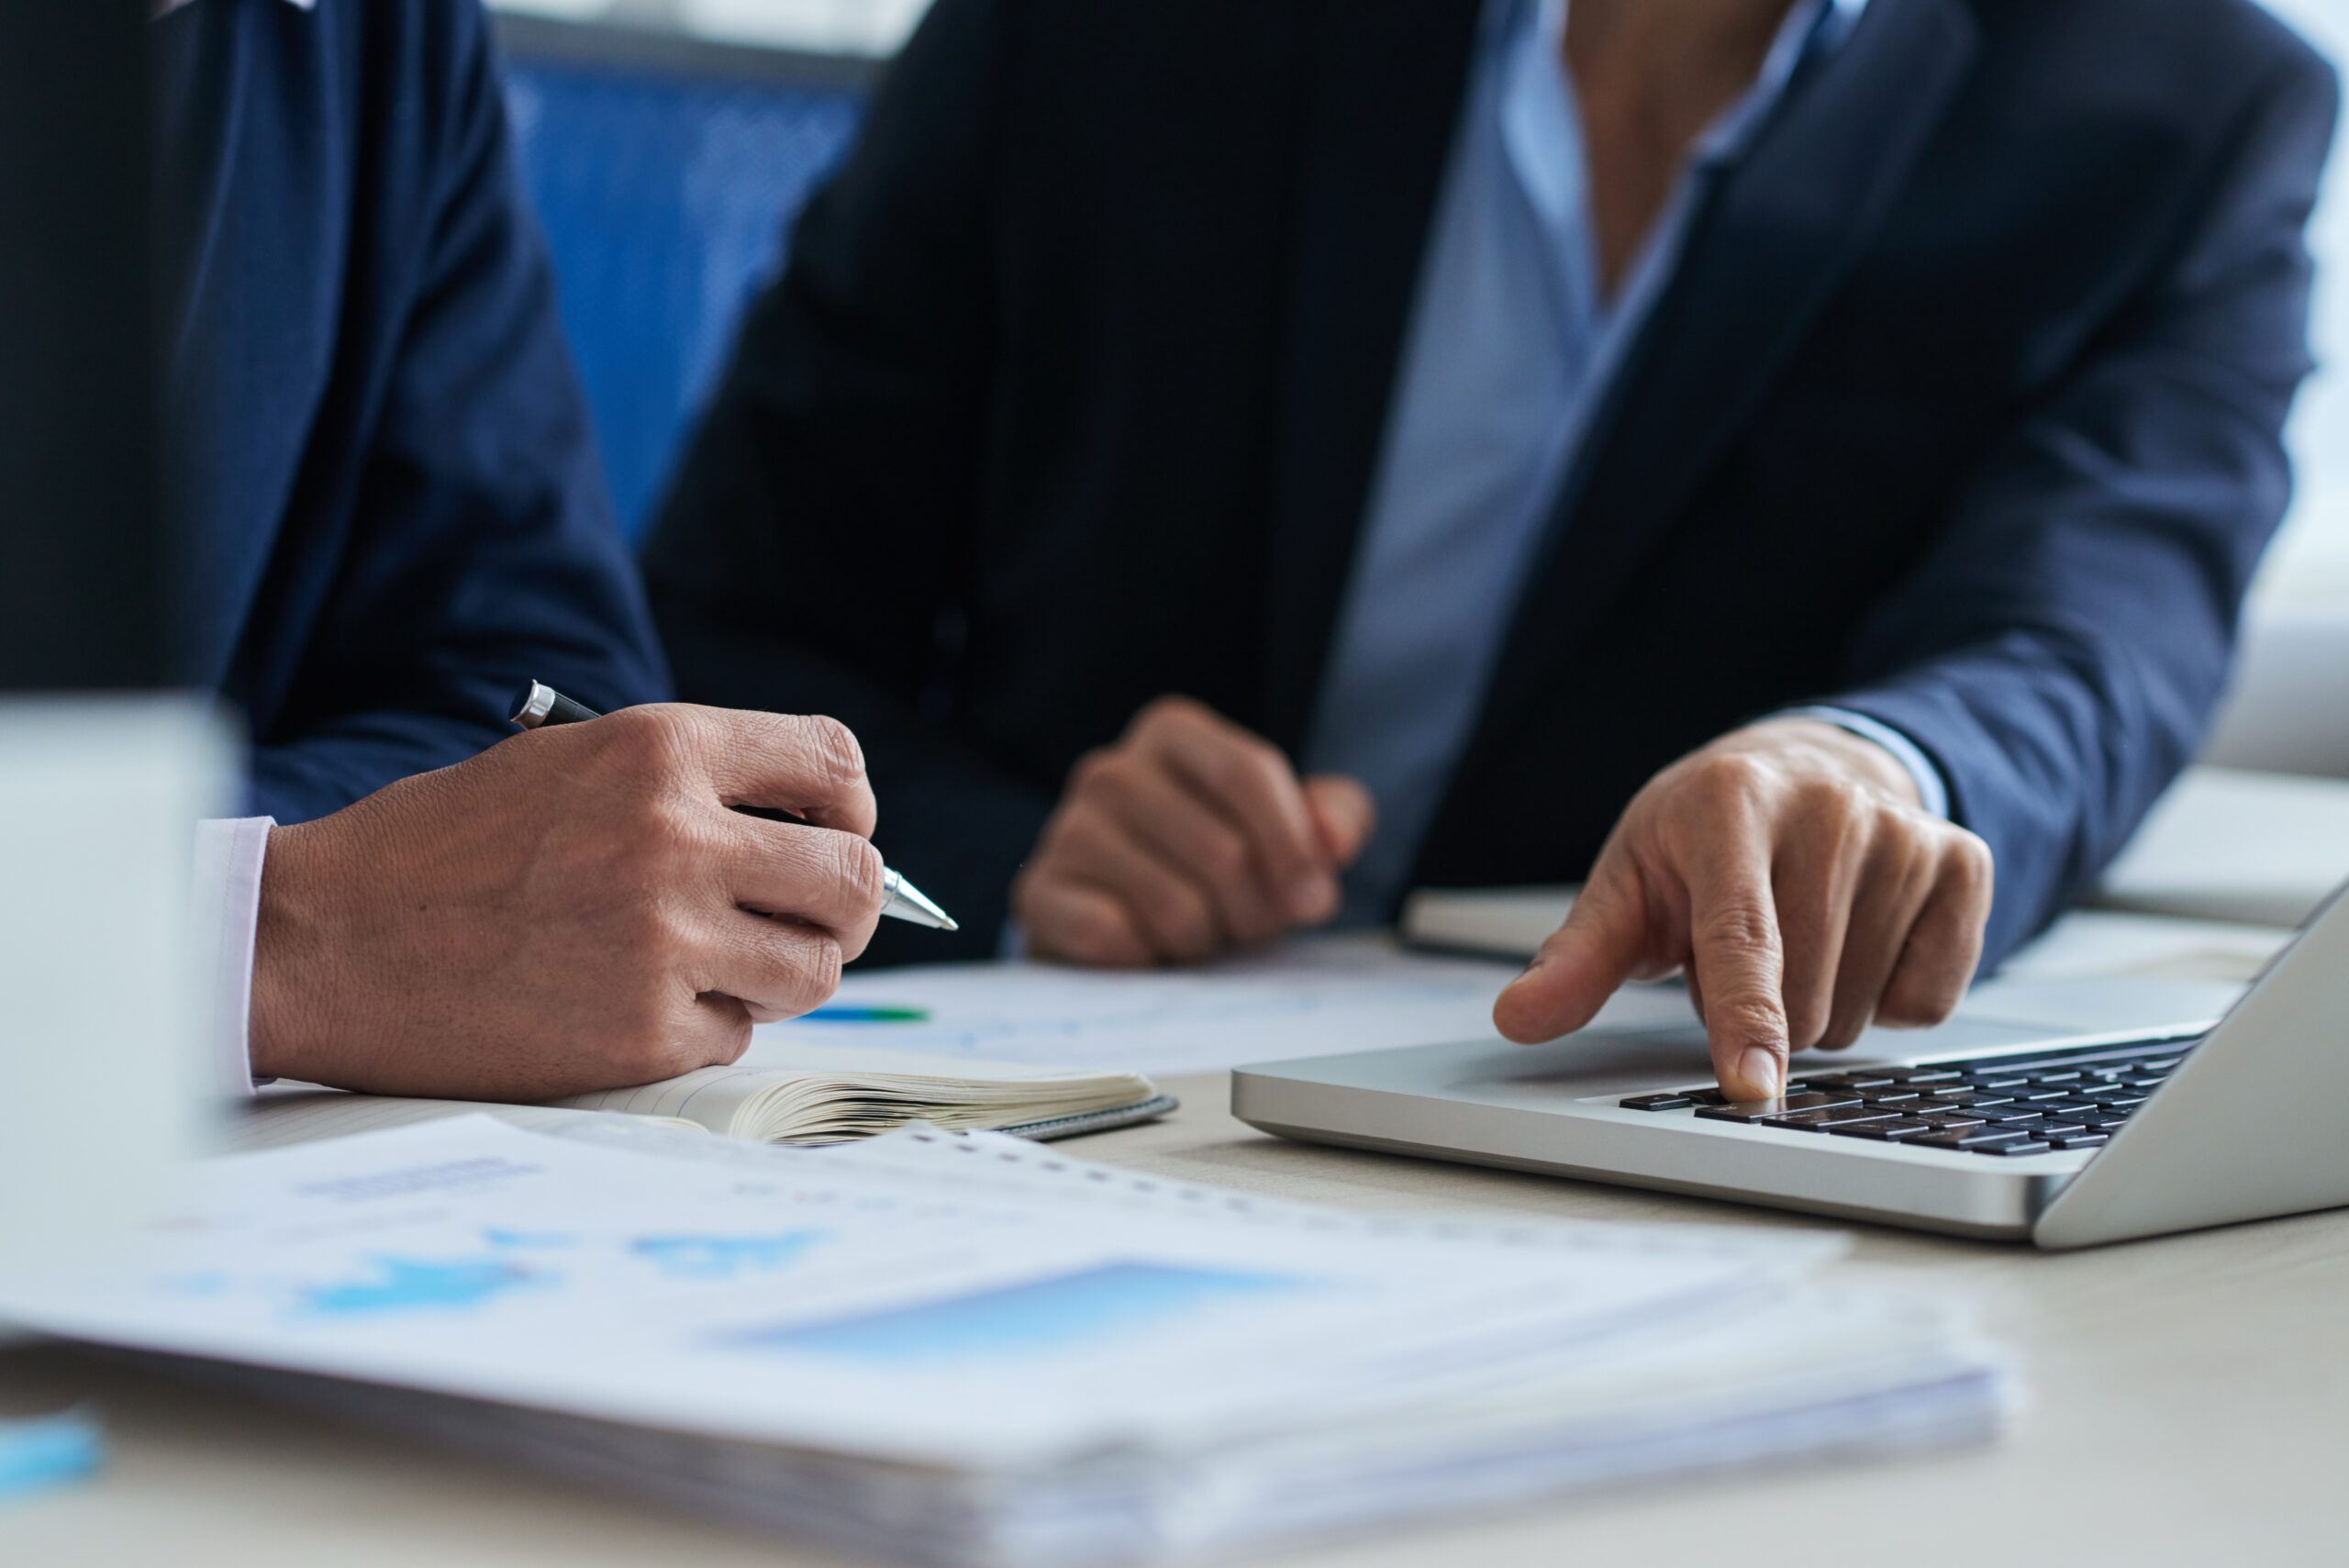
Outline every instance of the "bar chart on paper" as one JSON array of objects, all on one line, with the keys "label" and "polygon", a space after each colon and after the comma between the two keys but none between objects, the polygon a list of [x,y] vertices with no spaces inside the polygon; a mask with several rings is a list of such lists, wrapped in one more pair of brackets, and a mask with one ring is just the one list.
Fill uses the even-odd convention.
[{"label": "bar chart on paper", "polygon": [[1068,1347],[1145,1332],[1154,1324],[1220,1303],[1268,1297],[1307,1288],[1309,1283],[1284,1273],[1123,1261],[879,1312],[739,1334],[729,1342],[746,1348],[770,1347],[825,1358],[883,1365],[957,1362],[976,1358],[1050,1354]]},{"label": "bar chart on paper", "polygon": [[[1518,970],[1511,963],[1407,953],[1384,938],[1364,935],[1307,939],[1275,951],[1186,971],[1096,972],[1029,962],[911,967],[848,976],[834,1005],[802,1019],[760,1028],[744,1064],[809,1043],[892,1050],[1065,1068],[1110,1066],[1155,1074],[1206,1072],[1250,1062],[1386,1047],[1495,1038],[1489,1014],[1494,998]],[[1660,1000],[1676,1020],[1687,1004],[1671,996]]]}]

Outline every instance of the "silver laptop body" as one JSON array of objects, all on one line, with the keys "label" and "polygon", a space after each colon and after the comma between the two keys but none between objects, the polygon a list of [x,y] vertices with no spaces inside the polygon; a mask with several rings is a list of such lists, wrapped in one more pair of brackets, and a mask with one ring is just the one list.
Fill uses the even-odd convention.
[{"label": "silver laptop body", "polygon": [[2162,980],[1985,984],[1950,1024],[1927,1031],[1870,1031],[1851,1052],[1798,1057],[1795,1078],[1882,1064],[2028,1060],[2054,1049],[2173,1040],[2192,1050],[2102,1147],[2005,1157],[1702,1119],[1692,1110],[1630,1110],[1624,1098],[1713,1085],[1703,1039],[1675,987],[1625,994],[1584,1031],[1541,1048],[1486,1041],[1388,1050],[1251,1066],[1234,1073],[1233,1112],[1243,1121],[1282,1136],[1731,1199],[2060,1250],[2349,1204],[2349,897],[2338,891],[2245,992]]}]

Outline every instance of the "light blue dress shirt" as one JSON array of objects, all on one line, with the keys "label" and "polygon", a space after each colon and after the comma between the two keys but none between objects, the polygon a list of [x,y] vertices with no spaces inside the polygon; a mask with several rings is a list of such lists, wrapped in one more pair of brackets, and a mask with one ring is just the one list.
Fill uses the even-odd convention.
[{"label": "light blue dress shirt", "polygon": [[[1676,269],[1691,216],[1714,173],[1752,140],[1803,62],[1842,43],[1867,0],[1796,0],[1749,90],[1702,134],[1640,250],[1610,298],[1600,270],[1577,103],[1563,53],[1565,0],[1486,0],[1460,125],[1441,193],[1366,518],[1303,760],[1309,771],[1350,773],[1364,782],[1379,806],[1379,829],[1346,879],[1343,921],[1362,925],[1387,918],[1475,724],[1545,523],[1631,342]],[[1937,773],[1912,741],[1861,716],[1809,709],[1890,748],[1917,778],[1928,808],[1945,816],[1946,793]]]}]

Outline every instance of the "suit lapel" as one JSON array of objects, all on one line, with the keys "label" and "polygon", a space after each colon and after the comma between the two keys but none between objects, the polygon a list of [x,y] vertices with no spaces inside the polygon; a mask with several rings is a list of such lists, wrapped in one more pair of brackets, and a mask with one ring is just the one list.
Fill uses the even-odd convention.
[{"label": "suit lapel", "polygon": [[1690,225],[1679,271],[1657,306],[1560,499],[1546,547],[1520,603],[1475,746],[1482,751],[1523,716],[1516,712],[1649,550],[1748,417],[1855,263],[1945,108],[1976,48],[1975,26],[1958,0],[1873,0],[1856,29],[1814,80],[1799,83],[1777,117]]},{"label": "suit lapel", "polygon": [[1293,752],[1302,745],[1359,532],[1446,159],[1457,125],[1481,0],[1323,0],[1308,66],[1284,424],[1270,567],[1266,734]]}]

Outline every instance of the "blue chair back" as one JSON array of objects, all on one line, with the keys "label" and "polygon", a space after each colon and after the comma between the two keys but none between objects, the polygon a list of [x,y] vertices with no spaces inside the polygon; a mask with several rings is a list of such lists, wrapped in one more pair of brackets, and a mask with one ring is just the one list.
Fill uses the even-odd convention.
[{"label": "blue chair back", "polygon": [[507,93],[523,177],[551,246],[564,326],[582,375],[619,524],[633,544],[648,528],[695,417],[724,365],[741,311],[783,262],[789,225],[816,183],[838,163],[858,127],[870,67],[855,62],[700,45],[636,34],[507,17],[500,28],[507,60]]}]

